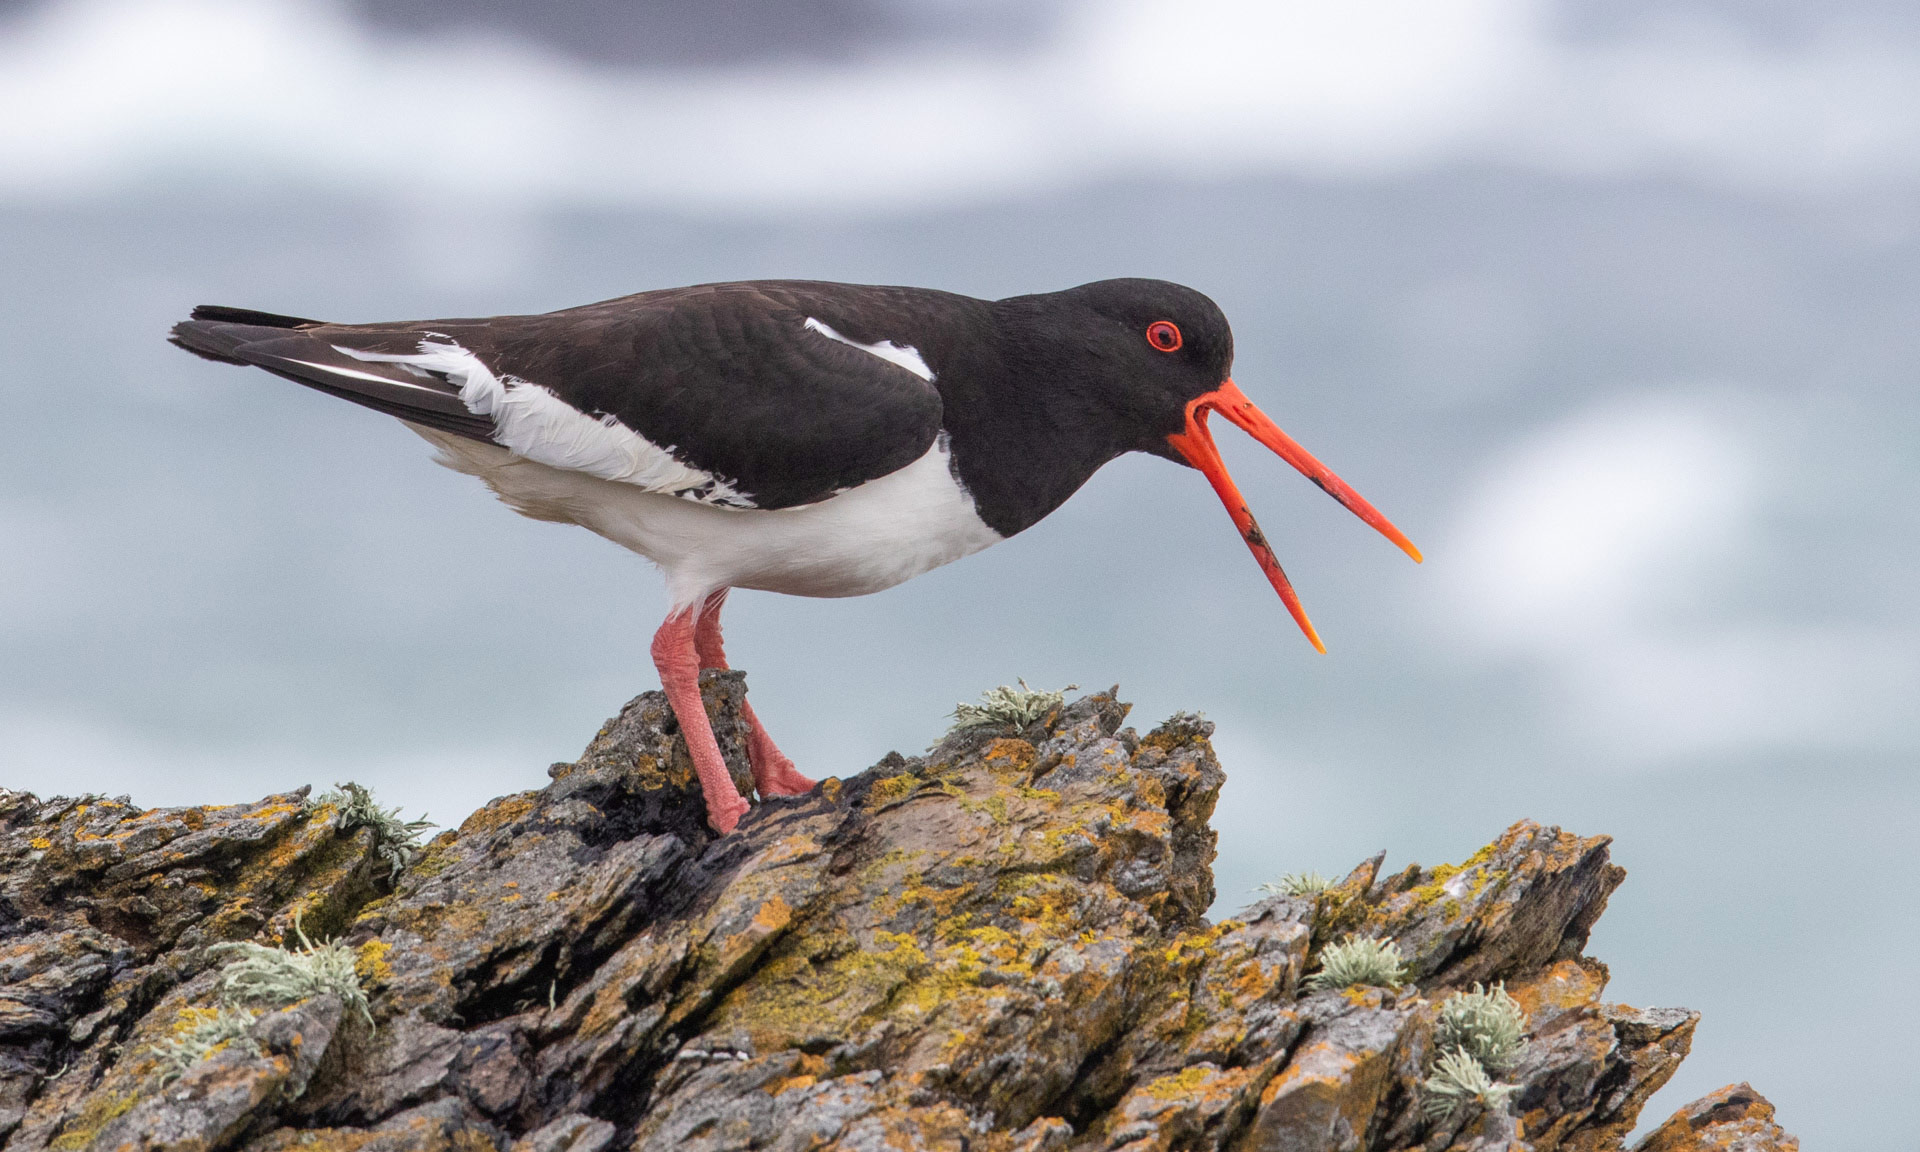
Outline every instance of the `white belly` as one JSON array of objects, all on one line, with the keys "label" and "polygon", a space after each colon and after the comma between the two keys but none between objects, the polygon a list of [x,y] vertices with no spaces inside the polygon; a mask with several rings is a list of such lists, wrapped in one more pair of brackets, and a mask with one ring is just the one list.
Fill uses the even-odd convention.
[{"label": "white belly", "polygon": [[939,442],[911,465],[818,503],[780,510],[737,509],[712,506],[530,461],[506,449],[409,424],[439,448],[442,464],[481,478],[508,504],[531,518],[580,524],[656,562],[664,571],[675,607],[691,604],[719,587],[738,587],[817,597],[855,596],[880,591],[1004,539],[982,521],[951,471],[949,451]]}]

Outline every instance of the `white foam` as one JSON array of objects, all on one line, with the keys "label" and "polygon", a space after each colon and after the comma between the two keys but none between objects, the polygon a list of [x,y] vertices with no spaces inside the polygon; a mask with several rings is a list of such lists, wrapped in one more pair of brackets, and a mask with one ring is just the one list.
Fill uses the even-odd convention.
[{"label": "white foam", "polygon": [[[370,192],[407,204],[476,206],[646,205],[757,212],[853,205],[928,206],[972,201],[1121,178],[1233,179],[1259,172],[1368,175],[1485,162],[1583,176],[1669,175],[1774,189],[1871,187],[1920,173],[1920,42],[1896,20],[1859,19],[1840,6],[1807,37],[1768,38],[1695,10],[1600,37],[1560,30],[1547,0],[1078,0],[1063,5],[1057,28],[1013,54],[927,48],[836,66],[647,69],[580,65],[548,50],[502,38],[463,40],[368,29],[341,0],[45,0],[0,20],[0,198],[150,191],[156,180],[230,180]],[[498,255],[469,244],[441,254],[428,267],[499,276]],[[433,124],[446,152],[423,160],[420,125]]]}]

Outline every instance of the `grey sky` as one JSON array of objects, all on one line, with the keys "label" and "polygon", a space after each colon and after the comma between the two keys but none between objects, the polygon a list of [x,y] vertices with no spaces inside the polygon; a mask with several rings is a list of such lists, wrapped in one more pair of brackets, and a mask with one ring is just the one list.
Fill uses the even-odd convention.
[{"label": "grey sky", "polygon": [[[944,188],[940,147],[782,174],[716,141],[706,177],[582,163],[555,179],[513,180],[483,165],[455,181],[444,150],[410,183],[388,163],[408,134],[388,123],[356,154],[353,117],[423,107],[400,79],[373,84],[382,103],[346,104],[337,78],[439,53],[449,23],[420,14],[374,29],[324,6],[278,6],[288,26],[342,37],[260,91],[323,113],[310,158],[275,149],[162,67],[142,101],[0,113],[0,137],[45,166],[0,173],[0,700],[0,779],[35,790],[131,792],[143,804],[228,799],[351,777],[448,822],[495,793],[536,785],[626,698],[654,683],[645,644],[665,602],[644,563],[583,532],[515,518],[396,425],[258,373],[219,369],[166,347],[164,328],[199,301],[356,319],[540,310],[660,285],[770,274],[913,283],[997,296],[1122,274],[1167,276],[1209,291],[1235,321],[1238,381],[1280,422],[1406,529],[1431,558],[1419,569],[1250,442],[1226,432],[1222,447],[1332,651],[1319,658],[1301,641],[1200,478],[1157,459],[1122,460],[1029,534],[883,595],[839,603],[738,596],[729,637],[762,714],[808,771],[847,773],[933,738],[953,703],[997,682],[1120,684],[1144,726],[1181,707],[1208,711],[1230,779],[1221,812],[1223,905],[1281,871],[1343,869],[1384,846],[1395,864],[1459,859],[1522,815],[1613,835],[1630,875],[1594,939],[1621,999],[1705,1010],[1697,1050],[1652,1115],[1734,1079],[1752,1079],[1812,1147],[1887,1147],[1919,1006],[1903,971],[1920,928],[1909,908],[1920,624],[1910,588],[1919,559],[1920,208],[1902,106],[1849,118],[1917,53],[1901,9],[1690,6],[1686,19],[1459,1],[1459,27],[1562,53],[1529,90],[1563,95],[1563,111],[1529,119],[1511,94],[1438,120],[1329,96],[1345,136],[1301,134],[1315,105],[1298,91],[1247,92],[1258,116],[1217,116],[1190,171],[1102,139],[1059,164],[1026,159]],[[873,68],[874,53],[777,55],[761,44],[691,70],[741,107],[835,108],[830,87],[918,101],[934,135],[1039,119],[1108,131],[1068,92],[988,115]],[[939,62],[961,95],[1102,41],[1097,7],[1061,7],[1041,49],[996,41],[955,4],[948,33],[886,27],[871,43]],[[574,64],[555,43],[507,49],[506,92],[475,95],[482,112],[553,87],[514,51],[574,77],[552,115],[600,114],[636,93],[691,108],[658,59],[611,54]],[[102,59],[100,3],[15,11],[0,28],[0,81],[51,94]],[[1874,1003],[1825,993],[1813,966],[1843,954]],[[1619,97],[1623,76],[1689,96],[1666,117]],[[706,197],[709,181],[757,173],[757,198]],[[1189,108],[1225,108],[1236,93],[1187,88]],[[212,97],[253,91],[238,73],[210,78]],[[821,150],[844,146],[835,124],[808,125]]]}]

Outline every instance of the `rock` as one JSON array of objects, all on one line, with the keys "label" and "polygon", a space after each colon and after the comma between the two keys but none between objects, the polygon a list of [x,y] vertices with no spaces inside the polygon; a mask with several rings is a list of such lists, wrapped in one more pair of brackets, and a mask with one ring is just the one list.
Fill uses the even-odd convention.
[{"label": "rock", "polygon": [[133,1106],[110,1120],[88,1139],[87,1148],[132,1152],[193,1152],[230,1146],[254,1124],[286,1101],[299,1097],[316,1069],[341,1021],[342,1005],[336,997],[324,996],[266,1015],[251,1030],[261,1050],[257,1055],[229,1046],[187,1070],[178,1080],[156,1092],[141,1091],[150,1076],[139,1073],[120,1082],[110,1073],[103,1094],[109,1098],[134,1101]]},{"label": "rock", "polygon": [[1556,960],[1579,955],[1612,890],[1625,878],[1624,870],[1608,862],[1609,837],[1582,838],[1523,820],[1463,864],[1423,871],[1414,865],[1366,895],[1364,908],[1335,908],[1334,921],[1352,920],[1363,935],[1392,937],[1409,957],[1410,976],[1421,983],[1460,986],[1506,978]]},{"label": "rock", "polygon": [[[1109,691],[1074,701],[1023,731],[972,729],[801,797],[757,803],[732,837],[712,835],[684,743],[659,692],[635,698],[545,788],[500,798],[432,841],[395,882],[367,829],[345,836],[299,791],[246,806],[142,811],[125,802],[0,795],[0,1132],[6,1151],[102,1149],[570,1152],[670,1149],[967,1149],[978,1152],[1531,1149],[1612,1152],[1688,1050],[1695,1014],[1607,1004],[1605,967],[1582,953],[1590,929],[1624,874],[1608,860],[1608,842],[1522,822],[1461,866],[1383,874],[1379,855],[1319,896],[1275,897],[1214,923],[1210,816],[1223,778],[1204,721],[1183,714],[1143,735],[1123,726],[1128,708]],[[308,932],[350,944],[374,1026],[327,994],[262,1014],[247,1035],[168,1080],[155,1048],[215,1007],[221,960],[207,945],[245,939],[288,945],[296,918]],[[1529,1043],[1506,1102],[1435,1118],[1423,1106],[1439,1001],[1465,985],[1501,979],[1528,1013]],[[1352,933],[1393,938],[1409,962],[1402,986],[1310,991],[1318,950]],[[1714,1147],[1771,1125],[1771,1108],[1727,1099],[1667,1122],[1647,1151]],[[747,783],[742,673],[705,673],[701,689],[735,780]]]},{"label": "rock", "polygon": [[1682,1108],[1633,1147],[1635,1152],[1797,1152],[1800,1142],[1774,1123],[1774,1106],[1746,1083],[1727,1086]]},{"label": "rock", "polygon": [[1389,1088],[1394,1084],[1395,1053],[1408,1039],[1418,1002],[1402,1003],[1391,993],[1380,989],[1325,991],[1308,998],[1301,1008],[1309,1024],[1307,1036],[1263,1090],[1243,1147],[1264,1152],[1306,1152],[1317,1149],[1359,1149]]},{"label": "rock", "polygon": [[617,1129],[611,1123],[578,1113],[572,1113],[554,1120],[523,1137],[513,1145],[512,1152],[601,1152],[612,1144],[617,1135]]},{"label": "rock", "polygon": [[503,1146],[504,1135],[498,1128],[477,1117],[462,1101],[444,1098],[401,1111],[371,1128],[279,1128],[245,1145],[244,1152],[495,1152]]}]

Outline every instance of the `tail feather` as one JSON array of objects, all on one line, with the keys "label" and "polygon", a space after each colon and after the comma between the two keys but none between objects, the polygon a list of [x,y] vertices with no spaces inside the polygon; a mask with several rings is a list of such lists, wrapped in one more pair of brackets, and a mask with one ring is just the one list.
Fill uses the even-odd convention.
[{"label": "tail feather", "polygon": [[214,305],[202,305],[194,307],[189,318],[196,321],[213,321],[283,329],[323,326],[326,322],[248,309]]},{"label": "tail feather", "polygon": [[[215,362],[258,367],[323,392],[404,420],[477,440],[492,442],[493,421],[468,411],[452,383],[389,365],[369,364],[342,353],[336,344],[355,342],[355,329],[334,327],[319,321],[222,306],[201,306],[171,330],[170,341],[185,350]],[[397,334],[389,332],[382,336],[389,341]]]}]

